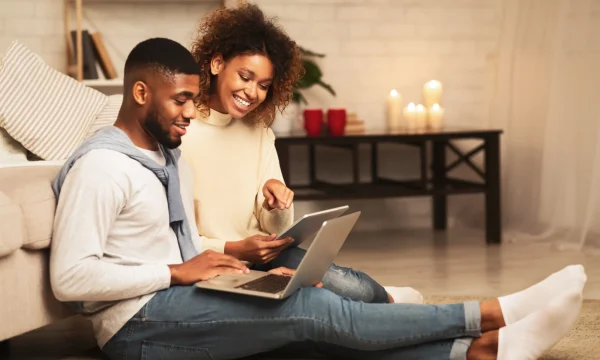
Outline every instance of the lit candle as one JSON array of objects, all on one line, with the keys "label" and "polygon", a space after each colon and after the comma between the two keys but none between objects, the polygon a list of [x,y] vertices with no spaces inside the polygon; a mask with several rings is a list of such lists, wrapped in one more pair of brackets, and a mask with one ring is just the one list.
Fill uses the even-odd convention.
[{"label": "lit candle", "polygon": [[439,129],[443,127],[443,121],[444,109],[440,107],[440,105],[436,103],[429,109],[428,118],[429,127],[433,129]]},{"label": "lit candle", "polygon": [[416,105],[412,102],[408,104],[408,105],[404,110],[404,116],[406,120],[407,124],[408,129],[415,129],[417,126],[417,120]]},{"label": "lit candle", "polygon": [[435,104],[440,104],[441,100],[442,93],[443,87],[440,81],[435,80],[431,80],[424,85],[423,90],[423,94],[425,105],[428,108],[432,107],[434,103]]},{"label": "lit candle", "polygon": [[427,113],[426,109],[422,104],[418,104],[416,107],[416,120],[417,128],[422,129],[426,128],[427,122]]},{"label": "lit candle", "polygon": [[402,96],[398,92],[396,89],[390,90],[390,95],[387,102],[387,120],[388,128],[393,129],[400,127],[401,123],[402,100]]}]

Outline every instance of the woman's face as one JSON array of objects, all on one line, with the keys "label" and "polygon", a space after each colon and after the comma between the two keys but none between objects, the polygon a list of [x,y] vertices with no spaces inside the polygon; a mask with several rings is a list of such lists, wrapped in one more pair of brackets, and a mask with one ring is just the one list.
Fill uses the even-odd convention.
[{"label": "woman's face", "polygon": [[226,63],[219,54],[213,58],[211,62],[211,71],[213,75],[217,75],[216,92],[211,98],[211,108],[223,113],[227,113],[236,119],[242,118],[255,109],[264,101],[271,86],[274,74],[272,62],[265,55],[240,55],[232,58]]}]

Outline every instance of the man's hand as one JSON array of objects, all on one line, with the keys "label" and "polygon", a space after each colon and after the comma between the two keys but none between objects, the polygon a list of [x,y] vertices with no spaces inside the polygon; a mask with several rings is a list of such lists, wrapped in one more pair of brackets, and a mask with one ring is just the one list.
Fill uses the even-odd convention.
[{"label": "man's hand", "polygon": [[[296,271],[296,270],[291,269],[283,267],[278,267],[280,268],[276,268],[269,271],[267,272],[269,273],[278,275],[293,276]],[[321,282],[316,283],[318,284],[313,285],[318,288],[322,288],[323,287],[323,283]]]},{"label": "man's hand", "polygon": [[169,265],[171,273],[171,285],[190,285],[200,281],[207,280],[222,274],[233,273],[248,273],[249,269],[239,260],[229,255],[223,254],[211,250],[207,250],[202,253],[187,261],[181,264]]},{"label": "man's hand", "polygon": [[292,204],[294,196],[294,192],[283,184],[281,181],[274,179],[269,179],[263,187],[263,194],[265,197],[265,201],[268,205],[270,211],[271,210],[277,208],[281,210],[288,209]]},{"label": "man's hand", "polygon": [[295,241],[291,238],[287,238],[276,240],[276,234],[269,235],[271,236],[257,235],[252,236],[240,241],[227,242],[225,246],[225,253],[233,256],[238,259],[257,264],[263,264],[268,263],[276,258],[282,250]]}]

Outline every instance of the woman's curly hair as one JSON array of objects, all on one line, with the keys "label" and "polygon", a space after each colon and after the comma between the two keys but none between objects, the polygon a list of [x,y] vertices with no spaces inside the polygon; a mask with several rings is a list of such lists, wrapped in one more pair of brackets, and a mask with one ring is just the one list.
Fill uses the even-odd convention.
[{"label": "woman's curly hair", "polygon": [[303,65],[300,50],[295,42],[254,4],[244,4],[234,8],[221,8],[214,11],[205,17],[200,25],[196,39],[192,43],[191,51],[196,60],[201,66],[200,90],[198,102],[200,111],[205,113],[211,110],[208,107],[210,95],[214,92],[215,75],[212,75],[210,63],[214,55],[221,54],[225,61],[240,55],[250,55],[261,54],[270,59],[274,68],[274,77],[265,99],[259,106],[245,117],[245,121],[254,124],[263,124],[269,127],[274,120],[276,108],[284,109],[290,101],[294,85],[303,74]]}]

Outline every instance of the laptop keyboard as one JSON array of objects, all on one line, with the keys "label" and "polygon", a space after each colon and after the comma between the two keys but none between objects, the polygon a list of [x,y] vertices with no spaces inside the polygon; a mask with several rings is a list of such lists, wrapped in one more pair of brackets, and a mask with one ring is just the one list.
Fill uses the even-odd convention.
[{"label": "laptop keyboard", "polygon": [[272,274],[268,274],[268,275],[252,281],[243,284],[236,287],[241,289],[261,292],[272,293],[277,293],[283,291],[291,280],[290,276]]}]

